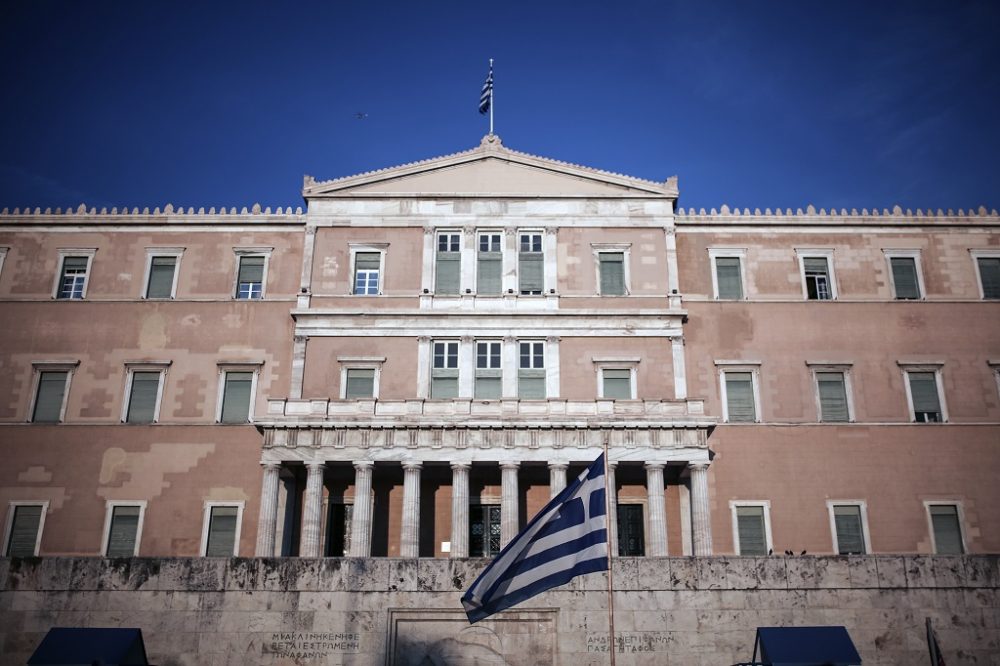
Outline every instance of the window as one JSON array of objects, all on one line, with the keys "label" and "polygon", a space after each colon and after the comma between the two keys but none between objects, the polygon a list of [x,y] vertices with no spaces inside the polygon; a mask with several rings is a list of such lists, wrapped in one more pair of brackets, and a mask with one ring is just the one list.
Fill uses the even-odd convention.
[{"label": "window", "polygon": [[837,298],[836,287],[833,272],[833,250],[797,250],[803,281],[804,297],[808,300],[831,300]]},{"label": "window", "polygon": [[633,399],[632,384],[632,370],[628,368],[603,368],[601,371],[601,397],[605,399]]},{"label": "window", "polygon": [[741,300],[745,298],[743,286],[744,282],[743,269],[745,258],[745,249],[727,249],[711,248],[709,252],[712,265],[712,277],[714,298],[718,300]]},{"label": "window", "polygon": [[923,423],[942,422],[947,420],[947,416],[941,396],[941,376],[939,367],[911,367],[905,370],[906,378],[907,397],[910,408],[912,421]]},{"label": "window", "polygon": [[209,557],[230,557],[237,556],[238,552],[243,504],[242,502],[208,502],[205,504],[202,541],[202,555]]},{"label": "window", "polygon": [[38,555],[41,537],[48,506],[48,502],[14,501],[9,504],[5,530],[4,557],[33,557]]},{"label": "window", "polygon": [[375,368],[350,368],[346,370],[346,377],[345,398],[350,399],[356,399],[371,398],[375,397],[374,385],[375,385]]},{"label": "window", "polygon": [[921,299],[924,292],[920,267],[920,255],[919,250],[883,250],[889,263],[890,275],[894,299],[901,300]]},{"label": "window", "polygon": [[107,508],[102,553],[107,557],[133,557],[138,555],[140,539],[145,508],[145,501],[108,501]]},{"label": "window", "polygon": [[470,557],[494,557],[500,552],[501,530],[501,506],[492,504],[469,504],[469,522],[470,528],[469,551]]},{"label": "window", "polygon": [[437,241],[435,293],[443,295],[456,295],[460,293],[461,273],[461,233],[457,232],[438,233]]},{"label": "window", "polygon": [[144,364],[128,367],[126,393],[126,399],[124,404],[122,420],[127,423],[152,423],[158,421],[159,415],[159,409],[165,370],[162,366],[151,366]]},{"label": "window", "polygon": [[474,398],[479,399],[497,399],[501,397],[502,387],[501,341],[476,342],[476,364]]},{"label": "window", "polygon": [[431,390],[430,398],[456,398],[458,394],[458,349],[459,343],[455,341],[433,341],[433,356]]},{"label": "window", "polygon": [[256,369],[231,366],[220,368],[220,387],[221,393],[217,418],[220,423],[236,424],[249,423],[252,419],[252,408],[255,395]]},{"label": "window", "polygon": [[519,291],[521,295],[541,295],[544,288],[544,263],[543,240],[541,232],[520,232],[519,239],[518,270],[519,280]]},{"label": "window", "polygon": [[328,503],[327,520],[327,535],[325,557],[344,557],[349,556],[351,543],[351,536],[353,512],[353,504],[342,501]]},{"label": "window", "polygon": [[599,252],[599,273],[600,277],[599,288],[601,295],[626,295],[624,267],[625,257],[624,252]]},{"label": "window", "polygon": [[716,365],[726,365],[731,367],[720,370],[720,383],[724,420],[728,422],[747,422],[751,423],[760,421],[760,414],[757,406],[759,402],[758,371],[755,363],[753,367],[746,363],[742,362],[717,361]]},{"label": "window", "polygon": [[925,502],[931,529],[932,542],[934,553],[940,555],[960,555],[965,553],[964,538],[962,527],[961,504],[946,502]]},{"label": "window", "polygon": [[244,255],[239,257],[236,298],[240,300],[254,300],[263,298],[263,291],[266,257],[261,255]]},{"label": "window", "polygon": [[754,502],[732,501],[730,505],[733,518],[733,536],[737,554],[743,556],[766,556],[773,548],[772,543],[769,516],[769,502]]},{"label": "window", "polygon": [[95,250],[60,250],[61,267],[56,286],[56,299],[71,300],[82,299],[86,297],[90,266]]},{"label": "window", "polygon": [[36,378],[36,386],[30,420],[37,423],[58,423],[64,419],[66,399],[73,370],[77,363],[34,363]]},{"label": "window", "polygon": [[818,395],[820,422],[849,422],[851,418],[851,412],[848,398],[846,372],[837,370],[817,369],[815,373]]},{"label": "window", "polygon": [[482,295],[499,295],[502,290],[502,244],[503,234],[499,232],[480,232],[478,238],[477,271],[477,294]]},{"label": "window", "polygon": [[183,249],[179,248],[148,248],[145,287],[145,299],[170,299],[175,297],[178,268]]},{"label": "window", "polygon": [[643,508],[642,504],[618,504],[617,511],[618,539],[618,556],[644,556],[644,531]]},{"label": "window", "polygon": [[378,295],[380,291],[381,253],[377,252],[358,252],[355,256],[353,289],[352,293],[356,295]]},{"label": "window", "polygon": [[870,552],[866,510],[866,504],[861,501],[828,501],[827,505],[831,523],[831,529],[833,540],[834,552],[841,555],[864,554]]},{"label": "window", "polygon": [[994,250],[971,250],[977,272],[981,298],[989,300],[1000,299],[1000,251]]},{"label": "window", "polygon": [[545,342],[540,341],[519,341],[518,397],[522,399],[546,399],[546,375],[544,355]]}]

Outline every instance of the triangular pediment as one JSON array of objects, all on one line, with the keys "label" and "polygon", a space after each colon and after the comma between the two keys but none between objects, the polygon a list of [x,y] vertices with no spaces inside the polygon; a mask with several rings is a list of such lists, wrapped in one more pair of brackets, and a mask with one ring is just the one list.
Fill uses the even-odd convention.
[{"label": "triangular pediment", "polygon": [[507,149],[496,136],[486,136],[479,147],[460,153],[330,181],[316,182],[307,177],[303,193],[306,198],[430,196],[435,197],[556,197],[612,198],[655,197],[677,198],[676,180],[672,178],[665,182],[654,182],[535,156]]}]

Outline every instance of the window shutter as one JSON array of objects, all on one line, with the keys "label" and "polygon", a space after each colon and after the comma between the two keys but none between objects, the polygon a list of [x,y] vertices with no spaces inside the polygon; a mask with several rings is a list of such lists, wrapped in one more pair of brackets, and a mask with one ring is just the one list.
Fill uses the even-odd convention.
[{"label": "window shutter", "polygon": [[502,260],[501,253],[497,252],[479,252],[478,259],[477,293],[483,295],[500,295],[502,288]]},{"label": "window shutter", "polygon": [[171,256],[156,256],[151,259],[149,279],[147,287],[147,298],[170,298],[172,294],[174,274],[176,265],[176,258]]},{"label": "window shutter", "polygon": [[374,383],[375,369],[347,369],[347,383],[345,397],[348,399],[353,399],[370,398],[374,396]]},{"label": "window shutter", "polygon": [[32,419],[34,422],[49,423],[59,422],[63,403],[67,376],[67,372],[40,372],[38,390]]},{"label": "window shutter", "polygon": [[154,421],[157,394],[161,372],[140,372],[133,372],[131,391],[126,421],[130,423],[149,423]]},{"label": "window shutter", "polygon": [[936,554],[945,555],[958,555],[963,554],[963,550],[957,507],[953,505],[931,505],[929,508],[933,525],[936,549]]},{"label": "window shutter", "polygon": [[234,552],[238,507],[212,507],[211,512],[208,541],[206,548],[206,557],[232,557]]},{"label": "window shutter", "polygon": [[113,510],[106,557],[134,557],[140,510],[139,506],[116,506]]},{"label": "window shutter", "polygon": [[490,376],[476,376],[474,391],[476,399],[500,399],[502,390],[501,379],[498,372],[492,372]]},{"label": "window shutter", "polygon": [[545,390],[545,377],[534,374],[527,374],[522,371],[519,375],[518,384],[518,397],[522,399],[545,399],[546,395]]},{"label": "window shutter", "polygon": [[253,372],[226,372],[225,377],[221,423],[246,423],[249,419],[249,410],[253,376]]},{"label": "window shutter", "polygon": [[843,373],[835,372],[820,372],[816,374],[820,399],[821,413],[821,420],[825,422],[847,422],[849,418],[845,382]]},{"label": "window shutter", "polygon": [[978,260],[984,298],[989,299],[1000,299],[1000,257],[980,257]]},{"label": "window shutter", "polygon": [[240,283],[263,283],[263,278],[264,256],[241,256],[240,263],[238,281]]},{"label": "window shutter", "polygon": [[42,505],[15,506],[14,516],[6,556],[11,557],[31,557],[35,555],[35,549],[41,517]]},{"label": "window shutter", "polygon": [[908,257],[893,257],[891,263],[896,299],[920,299],[919,284],[917,278],[915,259]]},{"label": "window shutter", "polygon": [[625,295],[624,267],[624,253],[619,253],[601,252],[599,256],[600,290],[600,295]]},{"label": "window shutter", "polygon": [[457,252],[438,252],[437,257],[435,294],[452,295],[460,294],[461,253]]},{"label": "window shutter", "polygon": [[431,398],[438,399],[458,398],[458,380],[457,376],[436,376],[432,378],[431,393]]},{"label": "window shutter", "polygon": [[839,554],[865,554],[865,550],[862,527],[861,507],[853,505],[834,506],[834,518],[837,537]]},{"label": "window shutter", "polygon": [[380,252],[357,252],[355,259],[355,266],[356,270],[379,270],[381,261]]},{"label": "window shutter", "polygon": [[741,556],[766,556],[767,548],[764,517],[764,508],[759,506],[749,506],[747,507],[737,507],[737,515],[739,542],[739,551]]},{"label": "window shutter", "polygon": [[543,280],[544,267],[543,260],[543,254],[540,252],[522,252],[519,253],[519,289],[522,294],[528,292],[536,292],[541,293],[544,287]]},{"label": "window shutter", "polygon": [[909,377],[914,413],[929,413],[940,414],[940,405],[935,374],[931,372],[910,372]]},{"label": "window shutter", "polygon": [[823,275],[827,275],[827,259],[824,257],[806,257],[802,259],[805,272],[822,274]]},{"label": "window shutter", "polygon": [[732,422],[755,422],[756,418],[752,379],[752,372],[726,372],[725,376],[727,397],[728,420]]},{"label": "window shutter", "polygon": [[64,273],[71,270],[86,270],[88,262],[88,257],[65,257],[63,265],[63,271]]},{"label": "window shutter", "polygon": [[716,257],[716,265],[718,292],[718,298],[728,300],[741,300],[743,297],[740,266],[740,259],[737,257]]},{"label": "window shutter", "polygon": [[627,369],[605,369],[603,372],[603,397],[606,399],[632,399],[631,388],[631,371]]}]

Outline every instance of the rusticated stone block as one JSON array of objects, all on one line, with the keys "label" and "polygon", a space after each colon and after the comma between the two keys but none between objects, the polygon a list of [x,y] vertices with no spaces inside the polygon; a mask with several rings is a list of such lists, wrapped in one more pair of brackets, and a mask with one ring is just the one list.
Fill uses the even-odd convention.
[{"label": "rusticated stone block", "polygon": [[906,585],[911,588],[924,587],[934,587],[935,585],[932,558],[918,555],[916,556],[904,556],[904,563],[906,578]]},{"label": "rusticated stone block", "polygon": [[881,556],[875,558],[878,577],[878,583],[880,588],[907,588],[907,583],[906,572],[904,558],[900,556]]},{"label": "rusticated stone block", "polygon": [[30,558],[11,558],[8,562],[8,589],[17,590],[63,590],[68,589],[71,575],[72,562],[71,558],[44,558],[32,557]]},{"label": "rusticated stone block", "polygon": [[754,565],[756,569],[756,577],[758,585],[758,589],[786,589],[788,586],[787,558],[771,556],[771,557],[754,558]]},{"label": "rusticated stone block", "polygon": [[405,559],[393,558],[387,560],[388,566],[388,590],[391,592],[410,592],[418,590],[418,563],[417,559]]},{"label": "rusticated stone block", "polygon": [[346,560],[348,574],[345,578],[345,583],[349,592],[366,591],[385,591],[389,589],[389,571],[390,567],[389,560],[378,558],[351,558]]},{"label": "rusticated stone block", "polygon": [[856,589],[878,588],[878,573],[875,558],[864,556],[847,556],[847,562],[850,587]]},{"label": "rusticated stone block", "polygon": [[803,558],[811,560],[814,568],[814,585],[819,588],[850,588],[850,575],[847,557],[835,556],[816,558],[817,557]]},{"label": "rusticated stone block", "polygon": [[[691,590],[698,589],[699,584],[698,577],[698,566],[695,558],[686,558],[673,558],[661,560],[652,560],[652,562],[661,561],[665,564],[669,564],[669,569],[662,572],[658,582],[652,581],[655,586],[650,589]],[[644,570],[640,564],[640,573]]]},{"label": "rusticated stone block", "polygon": [[639,558],[633,557],[629,557],[619,558],[611,558],[614,590],[631,590],[638,589],[637,585],[639,561]]},{"label": "rusticated stone block", "polygon": [[966,578],[964,563],[964,558],[956,556],[948,557],[943,557],[939,556],[931,559],[931,566],[933,574],[935,587],[954,588],[963,586]]},{"label": "rusticated stone block", "polygon": [[1000,581],[1000,557],[993,555],[985,556],[966,556],[965,561],[965,585],[972,587],[997,587]]}]

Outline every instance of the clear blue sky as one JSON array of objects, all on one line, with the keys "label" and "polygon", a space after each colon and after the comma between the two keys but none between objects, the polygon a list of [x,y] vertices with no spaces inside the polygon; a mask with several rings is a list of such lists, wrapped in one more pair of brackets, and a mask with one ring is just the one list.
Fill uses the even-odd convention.
[{"label": "clear blue sky", "polygon": [[326,179],[463,150],[477,145],[488,126],[475,108],[490,56],[495,59],[497,135],[517,150],[656,180],[677,174],[684,207],[880,207],[1000,208],[1000,3],[993,0],[720,2],[368,1],[196,3],[151,1],[7,0],[0,7],[0,206],[188,206],[299,205],[303,173]]}]

